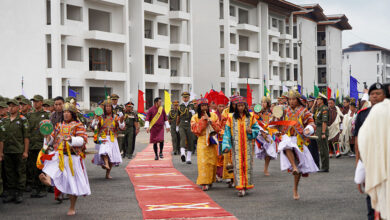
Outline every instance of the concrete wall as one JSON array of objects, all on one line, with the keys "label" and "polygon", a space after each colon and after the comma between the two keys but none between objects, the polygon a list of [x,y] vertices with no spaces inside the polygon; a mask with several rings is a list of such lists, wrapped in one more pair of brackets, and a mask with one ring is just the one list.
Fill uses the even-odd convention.
[{"label": "concrete wall", "polygon": [[328,85],[332,90],[332,97],[334,96],[333,93],[337,90],[337,86],[340,90],[342,88],[341,85],[343,84],[342,80],[342,32],[341,30],[331,26],[327,26],[326,29],[327,54],[327,77]]}]

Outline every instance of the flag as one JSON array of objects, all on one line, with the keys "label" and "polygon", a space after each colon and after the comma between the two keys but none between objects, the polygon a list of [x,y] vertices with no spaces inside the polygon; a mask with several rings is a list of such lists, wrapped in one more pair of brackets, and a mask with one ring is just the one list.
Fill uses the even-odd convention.
[{"label": "flag", "polygon": [[314,97],[316,97],[317,98],[319,94],[319,89],[315,84],[314,87]]},{"label": "flag", "polygon": [[359,97],[358,95],[357,80],[357,79],[351,76],[350,77],[350,96],[351,98],[355,98],[356,102],[357,101]]},{"label": "flag", "polygon": [[331,88],[327,87],[327,98],[330,99],[331,97],[331,91],[332,93]]},{"label": "flag", "polygon": [[68,95],[69,97],[73,97],[76,98],[78,94],[81,94],[77,92],[70,88],[68,90]]},{"label": "flag", "polygon": [[168,114],[170,112],[172,103],[171,100],[171,94],[167,93],[169,92],[165,90],[164,93],[164,108],[166,113]]},{"label": "flag", "polygon": [[339,90],[337,88],[336,94],[336,98],[339,98]]},{"label": "flag", "polygon": [[298,84],[298,91],[301,95],[302,93],[301,89],[302,89],[301,85]]},{"label": "flag", "polygon": [[252,106],[252,91],[249,84],[247,84],[247,101],[249,108]]},{"label": "flag", "polygon": [[264,79],[264,96],[270,95],[270,91],[269,91],[266,86],[266,82]]},{"label": "flag", "polygon": [[138,102],[137,111],[140,113],[145,113],[144,107],[145,103],[144,98],[144,92],[140,90],[138,90]]}]

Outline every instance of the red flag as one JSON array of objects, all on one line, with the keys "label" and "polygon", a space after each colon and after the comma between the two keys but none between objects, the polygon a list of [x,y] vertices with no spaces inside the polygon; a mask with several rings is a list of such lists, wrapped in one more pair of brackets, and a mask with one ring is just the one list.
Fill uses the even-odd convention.
[{"label": "red flag", "polygon": [[247,84],[247,99],[248,107],[250,108],[252,105],[252,91],[249,84]]},{"label": "red flag", "polygon": [[217,96],[216,103],[218,105],[222,105],[220,104],[224,105],[227,105],[229,101],[229,100],[224,94],[221,90],[219,94],[218,92],[218,98]]},{"label": "red flag", "polygon": [[327,88],[327,98],[330,99],[331,97],[331,96],[332,92],[331,94],[332,90],[328,87]]},{"label": "red flag", "polygon": [[145,113],[144,108],[145,104],[144,97],[144,92],[140,90],[138,90],[138,105],[137,109],[138,113]]}]

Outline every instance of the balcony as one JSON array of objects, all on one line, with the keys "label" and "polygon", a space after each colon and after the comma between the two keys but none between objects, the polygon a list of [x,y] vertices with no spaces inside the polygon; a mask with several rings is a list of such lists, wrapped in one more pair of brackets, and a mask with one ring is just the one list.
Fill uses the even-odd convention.
[{"label": "balcony", "polygon": [[144,2],[144,9],[145,13],[155,16],[168,15],[168,7],[164,7],[156,4],[152,4]]},{"label": "balcony", "polygon": [[117,43],[123,44],[126,43],[126,39],[125,35],[114,33],[107,32],[94,30],[90,30],[92,31],[86,31],[84,34],[84,38],[87,40],[92,40]]},{"label": "balcony", "polygon": [[174,76],[170,77],[170,83],[179,84],[191,84],[192,79],[191,77],[181,76]]},{"label": "balcony", "polygon": [[170,43],[169,48],[171,51],[184,52],[190,52],[191,48],[190,45],[178,43],[174,43],[176,44],[171,44]]},{"label": "balcony", "polygon": [[124,6],[126,1],[124,0],[86,0],[86,1],[99,3],[102,4],[110,6]]},{"label": "balcony", "polygon": [[249,83],[250,84],[254,84],[258,85],[261,84],[261,80],[257,78],[253,78],[249,77],[250,78],[238,78],[237,81],[238,84],[245,84]]},{"label": "balcony", "polygon": [[242,23],[243,24],[237,24],[236,30],[239,31],[247,32],[252,33],[258,33],[259,31],[259,27],[254,25]]},{"label": "balcony", "polygon": [[260,58],[260,54],[258,52],[246,51],[238,51],[238,52],[237,56],[240,57],[255,59],[256,59]]},{"label": "balcony", "polygon": [[280,32],[276,29],[269,29],[268,32],[269,35],[275,37],[280,38]]},{"label": "balcony", "polygon": [[86,72],[85,73],[85,79],[90,80],[94,80],[111,81],[126,81],[126,73],[122,72],[117,72],[99,71],[88,71]]},{"label": "balcony", "polygon": [[318,65],[326,65],[326,59],[318,59]]},{"label": "balcony", "polygon": [[282,39],[288,40],[292,40],[293,38],[293,36],[289,34],[281,34],[280,37]]},{"label": "balcony", "polygon": [[164,42],[153,39],[151,39],[145,38],[144,41],[145,47],[151,48],[154,49],[169,49],[169,45],[168,42]]},{"label": "balcony", "polygon": [[180,20],[178,21],[190,20],[190,14],[186,12],[180,11],[170,11],[169,14],[169,18],[173,20]]}]

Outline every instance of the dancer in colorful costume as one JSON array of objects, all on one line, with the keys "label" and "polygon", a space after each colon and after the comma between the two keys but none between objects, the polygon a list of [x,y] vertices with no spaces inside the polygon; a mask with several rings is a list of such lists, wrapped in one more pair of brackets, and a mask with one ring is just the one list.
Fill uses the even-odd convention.
[{"label": "dancer in colorful costume", "polygon": [[[45,137],[45,146],[42,150],[38,158],[37,165],[43,172],[40,176],[41,182],[49,186],[53,185],[63,193],[68,194],[70,198],[70,207],[67,214],[70,215],[75,215],[75,209],[76,201],[78,196],[85,196],[91,194],[86,167],[84,162],[85,154],[84,156],[85,145],[87,142],[87,136],[85,128],[81,122],[77,120],[77,109],[70,103],[66,103],[64,107],[63,117],[63,121],[57,124],[51,135]],[[53,150],[55,150],[48,154],[48,147]],[[42,166],[42,161],[44,161]]]},{"label": "dancer in colorful costume", "polygon": [[96,148],[98,152],[94,157],[93,162],[97,165],[102,166],[103,169],[106,169],[106,179],[113,179],[110,175],[111,170],[113,166],[117,166],[122,163],[122,159],[117,139],[119,130],[125,129],[124,116],[122,112],[118,112],[118,115],[114,115],[112,102],[109,96],[104,102],[104,114],[95,118],[92,123],[92,127],[96,127],[96,131],[94,137],[94,141],[97,145],[96,144]]},{"label": "dancer in colorful costume", "polygon": [[254,145],[254,140],[258,135],[260,128],[253,114],[250,114],[248,108],[245,97],[237,97],[237,104],[235,112],[228,117],[223,138],[223,151],[226,152],[232,148],[233,163],[234,169],[235,186],[238,191],[238,196],[242,197],[245,195],[247,190],[253,188],[254,186],[252,182],[253,178],[253,167]]},{"label": "dancer in colorful costume", "polygon": [[222,182],[223,180],[224,159],[224,155],[222,149],[222,144],[224,129],[226,123],[227,117],[223,117],[223,114],[229,101],[229,99],[224,95],[222,91],[217,95],[216,101],[217,105],[217,109],[216,113],[220,122],[221,128],[218,135],[218,139],[219,143],[217,149],[217,182]]},{"label": "dancer in colorful costume", "polygon": [[[299,181],[302,175],[307,177],[309,173],[317,172],[318,168],[315,163],[307,147],[309,143],[308,137],[314,133],[316,127],[311,113],[301,104],[299,92],[291,90],[288,94],[289,100],[289,105],[284,110],[281,124],[285,123],[280,132],[283,134],[282,139],[278,147],[281,158],[281,170],[290,170],[294,176],[294,182],[293,197],[296,201],[299,199],[298,188]],[[298,164],[295,163],[297,159]]]},{"label": "dancer in colorful costume", "polygon": [[271,105],[271,101],[269,97],[263,97],[261,104],[262,108],[258,115],[258,122],[261,128],[260,132],[256,139],[256,145],[255,152],[258,159],[265,159],[264,171],[264,175],[268,176],[270,175],[268,171],[269,164],[271,159],[276,159],[277,155],[276,144],[273,138],[272,128],[267,128],[272,119],[272,114],[270,109]]},{"label": "dancer in colorful costume", "polygon": [[209,106],[209,102],[206,98],[202,98],[198,100],[198,105],[197,114],[194,115],[191,120],[191,129],[194,134],[198,137],[197,144],[197,155],[198,173],[197,184],[202,186],[202,191],[207,191],[211,187],[213,182],[215,182],[216,178],[217,162],[217,155],[218,141],[217,134],[221,129],[218,117],[214,112],[210,112]]}]

